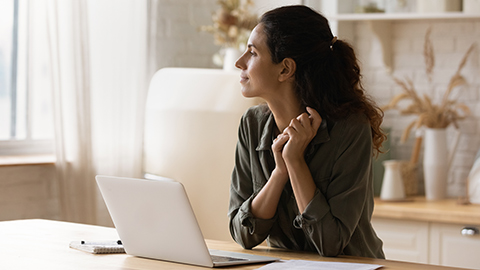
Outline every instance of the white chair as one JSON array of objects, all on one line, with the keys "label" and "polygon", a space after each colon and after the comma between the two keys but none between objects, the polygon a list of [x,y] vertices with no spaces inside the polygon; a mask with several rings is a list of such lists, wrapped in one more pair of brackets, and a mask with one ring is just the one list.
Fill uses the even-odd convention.
[{"label": "white chair", "polygon": [[[221,240],[231,240],[228,228],[228,219],[227,215],[228,207],[230,179],[234,164],[235,149],[240,118],[247,108],[260,102],[256,99],[248,99],[241,96],[238,71],[226,71],[213,69],[175,68],[165,68],[158,71],[152,78],[149,89],[146,107],[144,147],[144,172],[148,174],[172,178],[184,184],[186,190],[205,238]],[[171,222],[175,222],[174,216]]]}]

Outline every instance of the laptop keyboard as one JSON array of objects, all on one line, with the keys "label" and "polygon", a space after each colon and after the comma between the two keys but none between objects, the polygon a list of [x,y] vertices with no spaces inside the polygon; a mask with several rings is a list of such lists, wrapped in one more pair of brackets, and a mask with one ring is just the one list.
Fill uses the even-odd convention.
[{"label": "laptop keyboard", "polygon": [[224,256],[211,255],[212,260],[214,263],[217,262],[224,262],[241,261],[248,261],[247,259],[239,258]]}]

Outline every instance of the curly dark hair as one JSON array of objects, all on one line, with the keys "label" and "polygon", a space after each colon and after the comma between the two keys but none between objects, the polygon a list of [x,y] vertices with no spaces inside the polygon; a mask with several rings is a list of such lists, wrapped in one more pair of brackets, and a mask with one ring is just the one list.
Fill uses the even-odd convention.
[{"label": "curly dark hair", "polygon": [[323,118],[334,120],[341,119],[355,113],[365,113],[371,125],[374,154],[379,155],[382,143],[387,139],[380,126],[383,120],[383,112],[369,96],[367,96],[361,82],[361,76],[359,64],[353,49],[348,43],[333,36],[327,19],[322,15],[306,6],[297,5],[295,6],[285,6],[266,12],[261,18],[259,23],[263,25],[263,29],[267,39],[267,43],[274,63],[279,63],[286,58],[292,58],[296,64],[295,80],[296,84],[296,92],[304,107],[309,106],[318,111]]}]

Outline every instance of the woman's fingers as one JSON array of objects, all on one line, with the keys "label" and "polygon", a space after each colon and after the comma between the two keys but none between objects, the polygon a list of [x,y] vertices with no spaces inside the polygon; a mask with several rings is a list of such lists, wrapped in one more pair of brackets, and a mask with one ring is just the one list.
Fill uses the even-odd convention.
[{"label": "woman's fingers", "polygon": [[302,123],[303,124],[305,123],[306,124],[310,123],[309,115],[307,113],[303,113],[299,115],[296,119]]},{"label": "woman's fingers", "polygon": [[309,114],[303,113],[291,120],[290,124],[283,130],[282,134],[286,134],[291,137],[300,134],[304,134],[311,139],[316,133],[321,124],[322,119],[318,112],[312,108],[308,107],[306,109]]},{"label": "woman's fingers", "polygon": [[[292,119],[289,126],[285,130],[292,129],[298,132],[302,132],[304,128],[308,127],[308,124],[304,125],[298,118],[296,119]],[[302,120],[305,121],[305,119]],[[308,119],[307,121],[309,121]]]},{"label": "woman's fingers", "polygon": [[303,113],[291,120],[289,126],[284,129],[282,133],[275,140],[272,147],[277,155],[281,152],[283,159],[295,159],[302,158],[308,145],[315,136],[322,121],[321,117],[315,109],[307,107],[307,113]]},{"label": "woman's fingers", "polygon": [[289,136],[286,134],[280,134],[274,140],[272,146],[271,146],[275,162],[275,171],[280,174],[285,175],[287,179],[288,177],[288,170],[287,170],[285,162],[283,158],[283,150],[285,146],[289,139]]},{"label": "woman's fingers", "polygon": [[322,119],[319,113],[314,109],[310,107],[305,108],[310,115],[309,118],[311,121],[312,128],[313,128],[315,132],[317,131],[321,124],[322,120]]},{"label": "woman's fingers", "polygon": [[279,135],[278,135],[276,139],[273,142],[272,146],[272,150],[275,152],[281,152],[284,146],[288,140],[290,135],[283,133]]},{"label": "woman's fingers", "polygon": [[297,134],[304,134],[308,136],[312,135],[311,133],[315,134],[317,130],[313,130],[310,122],[311,122],[307,113],[302,113],[302,114],[298,116],[298,117],[291,120],[289,126],[283,130],[284,135],[285,134],[290,134],[288,135],[293,136]]}]

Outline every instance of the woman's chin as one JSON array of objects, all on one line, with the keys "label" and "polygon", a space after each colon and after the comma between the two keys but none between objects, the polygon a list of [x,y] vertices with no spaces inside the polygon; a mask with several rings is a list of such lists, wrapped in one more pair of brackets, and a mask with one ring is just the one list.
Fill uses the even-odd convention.
[{"label": "woman's chin", "polygon": [[247,91],[249,90],[247,89],[246,88],[242,86],[241,90],[241,94],[246,98],[249,98],[253,97],[255,96],[251,95],[251,92]]}]

